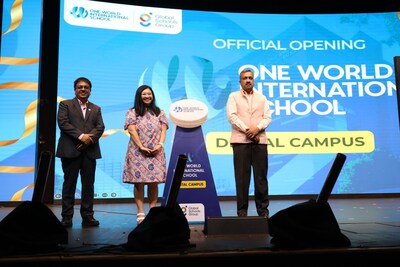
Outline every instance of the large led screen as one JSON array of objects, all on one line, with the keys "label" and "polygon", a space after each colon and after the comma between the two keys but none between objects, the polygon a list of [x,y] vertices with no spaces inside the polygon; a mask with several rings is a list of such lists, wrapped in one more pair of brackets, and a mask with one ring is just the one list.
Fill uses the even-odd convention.
[{"label": "large led screen", "polygon": [[[255,88],[268,98],[272,112],[272,121],[266,132],[269,139],[269,195],[299,195],[318,194],[337,153],[344,153],[347,157],[332,194],[380,194],[400,192],[399,169],[400,144],[393,58],[398,55],[400,22],[398,13],[319,14],[271,14],[182,10],[81,0],[63,0],[61,4],[59,37],[58,100],[74,97],[73,81],[80,76],[88,77],[93,83],[91,101],[101,106],[106,129],[100,141],[103,158],[98,160],[95,186],[96,198],[133,198],[133,187],[122,183],[122,171],[129,137],[123,128],[126,111],[133,106],[135,90],[142,84],[151,85],[155,92],[158,105],[170,116],[170,107],[179,100],[190,99],[201,101],[208,107],[208,118],[201,126],[204,138],[192,142],[205,142],[211,173],[198,172],[189,179],[200,183],[193,183],[193,189],[204,180],[203,175],[211,175],[219,196],[235,196],[232,150],[229,144],[231,126],[228,122],[225,109],[228,94],[239,89],[239,71],[250,67],[255,73]],[[165,146],[168,168],[173,160],[173,144],[180,141],[175,139],[176,126],[170,119]],[[55,199],[60,199],[62,179],[61,161],[57,158],[55,162]],[[28,92],[24,92],[25,105],[18,108],[17,114],[24,114],[31,98]],[[1,103],[12,97],[13,91],[1,90]],[[21,149],[3,145],[0,149],[7,149],[8,155],[20,153]],[[10,125],[9,119],[2,115],[1,125]],[[7,162],[7,165],[19,165],[17,156],[15,162]],[[57,140],[60,131],[56,125]],[[11,139],[7,134],[2,141]],[[4,188],[14,188],[9,183]],[[163,185],[158,192],[163,194]]]}]

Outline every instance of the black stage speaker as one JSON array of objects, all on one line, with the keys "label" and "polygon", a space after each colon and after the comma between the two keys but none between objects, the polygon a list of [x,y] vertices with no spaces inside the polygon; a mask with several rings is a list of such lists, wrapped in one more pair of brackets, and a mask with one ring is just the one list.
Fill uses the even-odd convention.
[{"label": "black stage speaker", "polygon": [[204,234],[209,235],[207,236],[218,235],[268,235],[268,219],[263,217],[255,216],[240,217],[234,216],[226,216],[222,217],[214,216],[208,216],[205,221],[204,230]]},{"label": "black stage speaker", "polygon": [[151,208],[148,214],[145,218],[128,236],[128,241],[125,245],[125,249],[133,251],[162,251],[169,250],[184,249],[191,246],[189,241],[190,237],[190,230],[188,222],[181,208],[177,202],[177,198],[181,184],[182,179],[187,160],[188,159],[186,155],[179,155],[177,163],[175,168],[174,175],[168,195],[167,202],[165,206]]},{"label": "black stage speaker", "polygon": [[7,215],[0,223],[0,255],[31,253],[42,253],[50,251],[55,251],[59,249],[59,244],[68,244],[68,232],[61,224],[59,220],[47,206],[39,202],[27,201],[23,202]]},{"label": "black stage speaker", "polygon": [[52,152],[44,151],[41,155],[38,165],[37,177],[35,179],[35,185],[32,200],[23,202],[7,215],[0,223],[0,255],[28,253],[41,253],[58,250],[60,244],[68,244],[68,231],[62,226],[60,221],[48,207],[42,203],[43,195],[49,172],[49,166],[52,160]]},{"label": "black stage speaker", "polygon": [[131,251],[166,251],[186,248],[191,246],[189,241],[190,237],[190,230],[188,222],[180,206],[176,203],[173,207],[159,206],[161,207],[154,207],[150,209],[148,214],[145,218],[128,236],[128,241],[125,248]]},{"label": "black stage speaker", "polygon": [[336,181],[346,158],[344,154],[338,153],[335,159],[317,200],[311,199],[305,202],[297,204],[282,210],[270,217],[269,222],[269,232],[272,237],[271,243],[279,247],[289,249],[325,247],[346,247],[351,244],[350,240],[343,234],[342,234],[336,219],[327,200]]}]

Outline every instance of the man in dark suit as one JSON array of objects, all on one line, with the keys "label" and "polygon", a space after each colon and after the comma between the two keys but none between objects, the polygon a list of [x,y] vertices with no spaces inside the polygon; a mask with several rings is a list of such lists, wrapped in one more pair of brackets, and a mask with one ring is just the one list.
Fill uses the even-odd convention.
[{"label": "man in dark suit", "polygon": [[58,114],[58,125],[60,129],[60,136],[56,153],[57,157],[61,158],[62,167],[64,174],[64,180],[62,190],[62,209],[61,213],[62,219],[61,224],[65,227],[72,227],[72,220],[74,211],[75,197],[75,193],[79,174],[80,174],[82,187],[80,213],[82,217],[82,226],[90,227],[99,225],[99,221],[94,218],[93,204],[94,198],[94,188],[96,164],[96,160],[101,158],[101,154],[99,142],[105,128],[100,107],[88,101],[92,87],[91,81],[84,77],[79,77],[74,82],[75,98],[61,101],[59,105]]}]

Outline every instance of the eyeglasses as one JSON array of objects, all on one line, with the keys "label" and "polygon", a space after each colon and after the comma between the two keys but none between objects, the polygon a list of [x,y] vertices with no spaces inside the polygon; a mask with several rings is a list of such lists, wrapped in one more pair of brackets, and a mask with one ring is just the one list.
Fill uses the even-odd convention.
[{"label": "eyeglasses", "polygon": [[86,85],[80,85],[75,87],[77,88],[75,89],[90,89],[90,87]]}]

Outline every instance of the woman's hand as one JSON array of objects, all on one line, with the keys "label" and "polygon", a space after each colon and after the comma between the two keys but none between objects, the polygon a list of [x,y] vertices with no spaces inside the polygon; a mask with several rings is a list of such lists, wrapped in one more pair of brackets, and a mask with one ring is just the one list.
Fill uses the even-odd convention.
[{"label": "woman's hand", "polygon": [[160,152],[162,150],[163,146],[163,145],[159,143],[160,144],[158,144],[153,148],[155,149],[150,150],[151,155],[153,155],[153,156]]},{"label": "woman's hand", "polygon": [[139,148],[141,153],[146,156],[151,156],[152,152],[152,150],[146,147],[143,147]]}]

